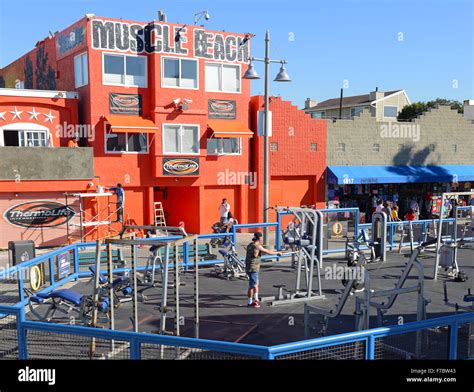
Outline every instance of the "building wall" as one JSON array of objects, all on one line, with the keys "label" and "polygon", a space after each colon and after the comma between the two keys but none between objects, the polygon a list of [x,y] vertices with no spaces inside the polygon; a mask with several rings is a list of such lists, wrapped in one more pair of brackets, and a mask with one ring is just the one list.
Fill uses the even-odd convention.
[{"label": "building wall", "polygon": [[[474,134],[474,126],[460,114],[446,106],[441,106],[428,112],[411,122],[391,122],[391,129],[388,122],[379,122],[367,112],[363,112],[360,117],[348,120],[327,121],[327,165],[341,166],[346,165],[431,165],[472,164],[474,160],[474,150],[469,142]],[[405,128],[402,132],[411,137],[398,137],[394,130],[396,126]],[[379,144],[380,152],[373,152],[373,144]],[[339,143],[345,143],[345,152],[339,150]],[[434,145],[435,150],[430,152],[430,145]],[[453,145],[458,145],[455,153]],[[416,135],[419,131],[419,141]]]},{"label": "building wall", "polygon": [[[270,108],[272,112],[272,123],[273,133],[270,139],[270,143],[278,143],[278,151],[270,151],[270,204],[289,205],[315,204],[322,206],[325,199],[325,182],[323,174],[326,166],[326,120],[313,119],[288,101],[284,101],[279,97],[271,97]],[[253,212],[253,221],[262,221],[263,201],[263,137],[254,137],[252,141],[252,172],[256,173],[258,188],[250,193],[249,210]],[[263,109],[263,96],[255,96],[250,100],[252,129],[256,135],[258,128],[258,111]],[[310,148],[311,143],[317,143],[317,151],[313,152]],[[274,218],[272,212],[270,220]]]}]

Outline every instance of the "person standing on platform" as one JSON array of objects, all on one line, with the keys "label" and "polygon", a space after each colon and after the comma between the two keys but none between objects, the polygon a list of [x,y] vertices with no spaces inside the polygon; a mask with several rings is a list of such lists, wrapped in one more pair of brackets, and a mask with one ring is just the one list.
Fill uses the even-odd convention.
[{"label": "person standing on platform", "polygon": [[116,187],[111,187],[106,189],[113,192],[116,196],[116,204],[117,208],[116,210],[117,218],[116,222],[124,223],[123,222],[124,207],[125,199],[125,195],[123,187],[121,183],[118,183]]}]

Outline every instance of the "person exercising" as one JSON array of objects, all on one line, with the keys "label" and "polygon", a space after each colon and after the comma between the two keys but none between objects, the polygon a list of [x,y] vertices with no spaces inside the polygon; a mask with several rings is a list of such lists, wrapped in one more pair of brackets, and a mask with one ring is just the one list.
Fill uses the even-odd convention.
[{"label": "person exercising", "polygon": [[263,247],[261,240],[264,235],[260,232],[255,232],[251,242],[247,248],[245,263],[246,267],[246,272],[249,280],[248,299],[247,307],[260,308],[260,303],[258,295],[259,289],[259,275],[261,259],[261,253],[272,255],[282,256],[281,252],[269,250]]}]

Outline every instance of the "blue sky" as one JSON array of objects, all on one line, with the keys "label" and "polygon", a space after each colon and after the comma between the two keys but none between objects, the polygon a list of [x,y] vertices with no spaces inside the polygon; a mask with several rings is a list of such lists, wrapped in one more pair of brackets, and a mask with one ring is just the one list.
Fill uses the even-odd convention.
[{"label": "blue sky", "polygon": [[[474,8],[472,0],[305,0],[292,1],[272,0],[134,0],[0,0],[0,66],[4,66],[29,50],[50,31],[61,30],[80,18],[86,13],[142,21],[154,20],[157,9],[164,9],[170,22],[193,23],[193,13],[208,9],[212,19],[205,24],[209,29],[254,33],[253,56],[263,57],[263,39],[266,28],[271,32],[271,58],[288,60],[287,69],[294,82],[288,84],[272,83],[271,94],[277,94],[301,107],[307,96],[319,101],[338,96],[344,81],[348,82],[345,96],[367,93],[377,86],[382,90],[405,88],[412,101],[433,99],[437,97],[461,100],[474,98]],[[263,81],[253,81],[252,94],[263,92]],[[278,65],[272,65],[272,76],[278,72]],[[263,76],[261,65],[257,65],[258,72]]]}]

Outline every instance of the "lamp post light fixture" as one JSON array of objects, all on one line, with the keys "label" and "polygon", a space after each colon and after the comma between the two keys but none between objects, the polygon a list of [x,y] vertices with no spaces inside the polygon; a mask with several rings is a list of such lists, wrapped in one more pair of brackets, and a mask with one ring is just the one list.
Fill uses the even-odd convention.
[{"label": "lamp post light fixture", "polygon": [[200,19],[204,18],[206,21],[210,19],[210,14],[209,16],[208,10],[204,10],[204,11],[199,12],[194,15],[194,25],[196,25]]},{"label": "lamp post light fixture", "polygon": [[[274,80],[277,82],[292,82],[287,72],[284,64],[288,63],[284,60],[271,60],[269,56],[270,48],[270,34],[267,29],[265,36],[265,56],[263,59],[252,57],[249,62],[248,68],[243,77],[244,79],[255,80],[260,78],[253,65],[255,61],[265,63],[264,84],[264,127],[263,131],[264,143],[264,164],[263,197],[263,219],[266,224],[268,222],[269,196],[269,136],[271,132],[270,128],[269,113],[269,86],[270,82],[269,77],[269,69],[270,63],[277,63],[281,64],[280,70]],[[268,227],[264,227],[264,234],[265,242],[268,242]]]}]

